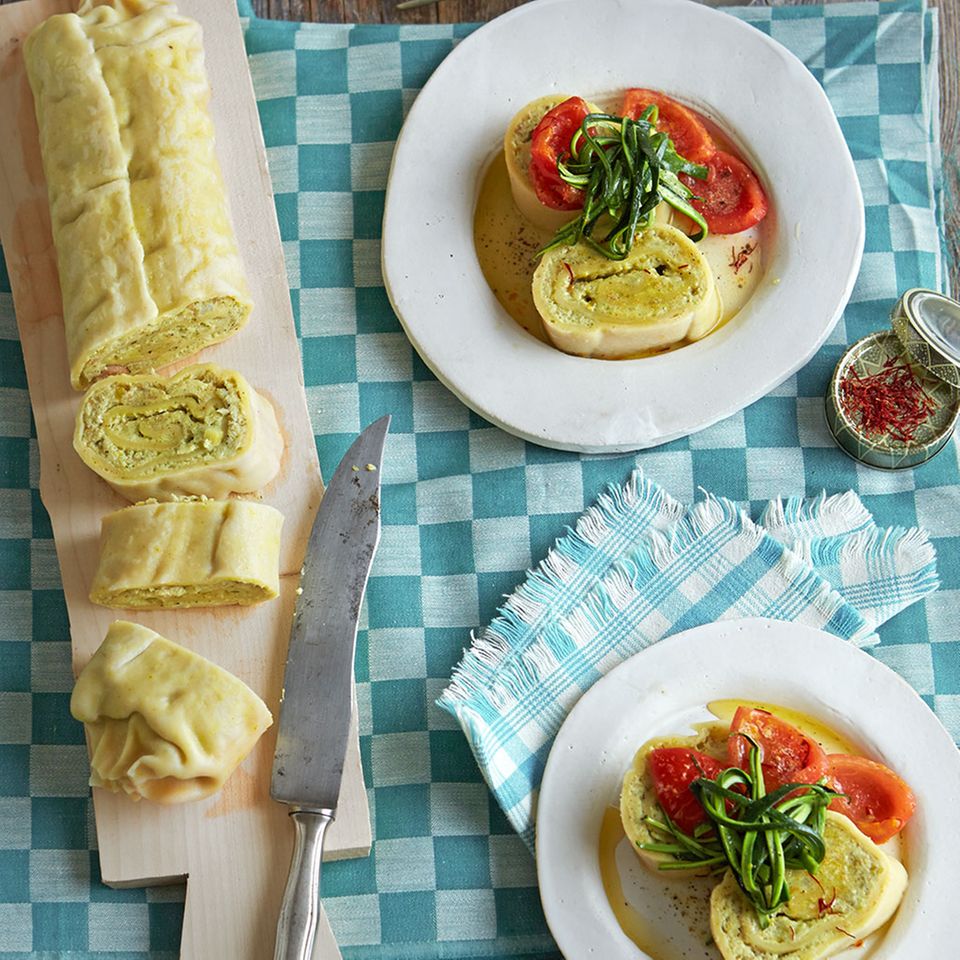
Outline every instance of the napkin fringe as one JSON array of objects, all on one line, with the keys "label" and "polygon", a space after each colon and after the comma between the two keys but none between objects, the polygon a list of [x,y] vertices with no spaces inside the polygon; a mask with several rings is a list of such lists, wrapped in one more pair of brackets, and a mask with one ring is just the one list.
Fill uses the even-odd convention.
[{"label": "napkin fringe", "polygon": [[479,634],[471,633],[471,645],[452,674],[451,681],[438,700],[438,706],[459,717],[459,704],[474,702],[482,695],[506,707],[557,665],[557,653],[547,645],[531,643],[547,616],[555,617],[558,610],[568,611],[579,603],[626,547],[648,527],[666,527],[680,520],[685,508],[637,470],[624,485],[610,484],[593,505],[579,518],[574,528],[558,539],[543,561],[531,571],[499,609],[497,617]]},{"label": "napkin fringe", "polygon": [[836,536],[874,528],[875,524],[872,516],[855,491],[829,496],[823,491],[818,498],[793,497],[772,499],[761,513],[760,525],[778,540],[799,539]]},{"label": "napkin fringe", "polygon": [[820,571],[824,577],[831,580],[844,599],[859,610],[868,624],[875,628],[906,607],[938,589],[940,585],[936,562],[936,551],[926,532],[918,528],[875,529],[859,531],[841,540],[827,538],[791,543],[791,547],[802,560]]},{"label": "napkin fringe", "polygon": [[[629,624],[616,620],[623,611],[631,610],[625,620],[632,622],[638,615],[629,607],[642,596],[652,581],[663,574],[688,551],[712,535],[723,525],[729,528],[730,538],[739,537],[743,554],[759,552],[763,562],[793,583],[798,600],[797,609],[764,613],[782,619],[802,619],[802,606],[813,605],[833,632],[850,637],[852,642],[863,647],[879,642],[872,629],[838,592],[795,553],[771,537],[732,502],[707,494],[706,499],[695,504],[669,537],[654,530],[639,551],[617,564],[580,607],[543,634],[554,650],[588,646],[602,628],[607,644],[612,636],[623,640]],[[661,637],[651,637],[644,646]]]},{"label": "napkin fringe", "polygon": [[908,569],[911,580],[916,579],[932,585],[930,589],[936,589],[940,584],[936,566],[936,551],[926,531],[916,527],[910,528],[895,527],[860,530],[841,540],[821,538],[791,544],[791,549],[804,560],[818,565],[835,564],[845,565],[855,559],[865,566],[877,559],[892,559],[897,569]]}]

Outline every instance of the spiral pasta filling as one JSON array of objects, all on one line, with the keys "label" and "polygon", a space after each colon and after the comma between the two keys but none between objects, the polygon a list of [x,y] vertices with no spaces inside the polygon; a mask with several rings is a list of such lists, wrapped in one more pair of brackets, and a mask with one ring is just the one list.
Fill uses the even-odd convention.
[{"label": "spiral pasta filling", "polygon": [[277,474],[284,445],[272,406],[238,373],[210,364],[190,366],[169,378],[150,375],[116,375],[97,382],[86,394],[78,412],[74,442],[77,451],[86,464],[129,500],[198,496],[216,498],[259,490]]}]

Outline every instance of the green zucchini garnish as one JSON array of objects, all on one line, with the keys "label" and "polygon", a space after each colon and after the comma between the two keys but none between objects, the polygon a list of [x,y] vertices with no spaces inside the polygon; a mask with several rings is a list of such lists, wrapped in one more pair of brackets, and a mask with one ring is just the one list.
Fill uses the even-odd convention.
[{"label": "green zucchini garnish", "polygon": [[761,929],[767,927],[770,917],[791,897],[785,870],[798,867],[814,876],[826,853],[823,838],[827,807],[838,794],[820,782],[816,784],[787,783],[767,795],[761,768],[761,750],[751,739],[748,772],[733,766],[724,770],[713,780],[702,776],[690,784],[708,819],[696,828],[692,837],[682,832],[662,810],[662,819],[644,818],[646,826],[663,840],[637,845],[643,850],[670,856],[658,869],[669,870],[704,868],[717,871],[730,868],[738,884],[755,909]]},{"label": "green zucchini garnish", "polygon": [[705,218],[688,202],[694,193],[678,178],[682,172],[698,179],[707,179],[707,168],[679,156],[668,134],[657,131],[658,107],[650,105],[637,120],[604,113],[589,113],[572,137],[568,154],[558,160],[557,169],[563,181],[584,190],[584,206],[579,216],[558,230],[553,239],[537,253],[538,257],[554,247],[572,245],[582,240],[609,259],[622,261],[628,255],[638,230],[649,225],[660,202],[665,201],[695,222],[700,230],[691,238],[696,242],[708,234]]}]

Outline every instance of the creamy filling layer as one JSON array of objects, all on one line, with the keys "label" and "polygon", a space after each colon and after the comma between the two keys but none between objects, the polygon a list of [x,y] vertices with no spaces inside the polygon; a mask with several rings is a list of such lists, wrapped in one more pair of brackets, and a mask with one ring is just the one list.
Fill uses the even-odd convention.
[{"label": "creamy filling layer", "polygon": [[85,363],[81,375],[81,385],[85,387],[104,375],[119,373],[147,373],[194,354],[205,347],[227,339],[244,325],[249,314],[249,306],[234,297],[225,296],[192,302],[174,315],[165,314],[128,335],[112,340],[92,354]]},{"label": "creamy filling layer", "polygon": [[149,587],[102,591],[97,600],[112,607],[131,609],[165,608],[234,605],[252,605],[272,598],[274,594],[266,585],[257,582],[236,580],[225,580],[202,584],[167,584]]},{"label": "creamy filling layer", "polygon": [[131,480],[146,477],[194,462],[206,462],[230,459],[243,445],[250,431],[249,418],[235,384],[217,376],[194,376],[170,382],[149,382],[117,383],[113,389],[101,388],[92,392],[84,403],[82,440],[89,450],[113,469],[121,469]]}]

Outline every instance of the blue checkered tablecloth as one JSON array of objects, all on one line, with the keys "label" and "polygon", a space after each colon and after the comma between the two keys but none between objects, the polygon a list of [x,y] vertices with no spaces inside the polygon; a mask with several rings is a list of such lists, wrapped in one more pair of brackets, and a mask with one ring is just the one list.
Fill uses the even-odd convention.
[{"label": "blue checkered tablecloth", "polygon": [[[375,835],[372,857],[325,866],[322,894],[346,960],[552,956],[556,952],[540,912],[533,861],[488,792],[456,721],[434,705],[473,630],[492,619],[500,603],[608,482],[625,480],[636,465],[676,498],[691,502],[699,485],[758,510],[770,497],[856,489],[880,525],[923,525],[938,549],[942,590],[883,625],[874,654],[906,678],[960,740],[960,473],[955,445],[918,470],[887,475],[858,466],[834,446],[823,419],[822,398],[830,372],[847,342],[884,325],[897,293],[911,286],[942,286],[936,90],[936,16],[914,0],[732,10],[797,53],[825,86],[853,153],[866,202],[867,242],[861,274],[844,317],[814,360],[765,399],[702,433],[635,456],[584,457],[539,448],[508,436],[469,411],[437,382],[407,342],[382,288],[379,260],[380,225],[391,152],[406,109],[438,63],[473,26],[299,25],[250,19],[245,36],[268,150],[321,465],[328,476],[358,429],[385,412],[394,414],[383,475],[383,537],[369,586],[356,657],[362,752]],[[100,884],[82,731],[67,712],[71,677],[67,620],[49,522],[37,494],[37,452],[8,280],[3,274],[0,299],[0,960],[53,957],[168,960],[176,956],[182,913],[182,887],[113,891]]]}]

